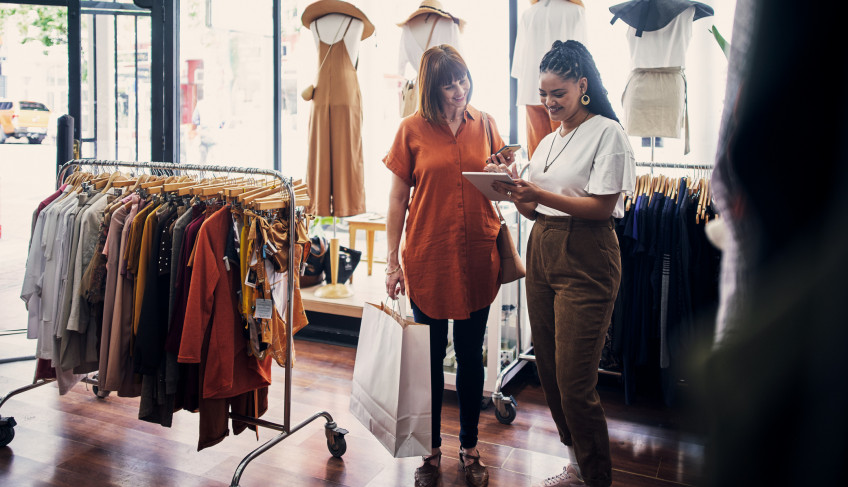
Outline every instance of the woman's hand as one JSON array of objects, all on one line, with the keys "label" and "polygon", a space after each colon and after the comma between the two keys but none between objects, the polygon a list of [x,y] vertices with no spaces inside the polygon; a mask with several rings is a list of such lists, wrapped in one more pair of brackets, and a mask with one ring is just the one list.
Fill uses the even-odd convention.
[{"label": "woman's hand", "polygon": [[487,172],[503,172],[509,174],[512,178],[517,178],[517,169],[515,163],[515,153],[512,151],[506,151],[503,153],[493,154],[486,160],[487,164],[484,170]]},{"label": "woman's hand", "polygon": [[540,188],[535,184],[525,180],[514,178],[515,185],[510,185],[504,182],[496,181],[492,184],[493,189],[498,193],[506,195],[509,201],[516,203],[534,203],[538,202],[540,192]]},{"label": "woman's hand", "polygon": [[405,295],[405,281],[402,268],[399,265],[394,272],[387,274],[386,279],[386,290],[389,297],[394,300],[398,299],[398,295]]}]

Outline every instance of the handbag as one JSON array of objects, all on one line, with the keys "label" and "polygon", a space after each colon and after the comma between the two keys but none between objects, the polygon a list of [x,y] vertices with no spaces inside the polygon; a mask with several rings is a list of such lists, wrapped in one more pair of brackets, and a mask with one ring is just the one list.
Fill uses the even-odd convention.
[{"label": "handbag", "polygon": [[[311,101],[314,96],[315,87],[315,83],[308,85],[302,92],[301,97],[306,101]],[[316,73],[316,84],[317,82],[317,76],[323,66],[333,47],[337,42],[330,45],[320,65],[319,66],[318,73]],[[347,34],[349,28],[351,24],[353,19],[351,18],[348,23],[347,27],[342,37]],[[342,23],[340,23],[336,34],[333,38],[335,40],[341,30]],[[315,27],[317,33],[317,23]]]},{"label": "handbag", "polygon": [[406,80],[403,84],[401,88],[400,116],[403,118],[410,115],[415,112],[418,103],[417,96],[417,88],[414,80]]},{"label": "handbag", "polygon": [[501,213],[497,203],[493,202],[499,218],[500,223],[500,227],[496,242],[500,258],[499,283],[504,284],[509,283],[519,279],[525,277],[526,273],[525,267],[511,236],[506,222]]},{"label": "handbag", "polygon": [[[337,271],[337,284],[343,284],[349,280],[361,259],[362,252],[361,251],[342,246],[339,246],[339,259]],[[324,256],[324,272],[325,276],[324,280],[328,284],[332,283],[331,260],[329,251]]]},{"label": "handbag", "polygon": [[402,307],[399,313],[382,303],[378,305],[366,303],[363,310],[353,374],[349,410],[395,458],[430,454],[432,437],[431,426],[432,421],[431,400],[429,328],[406,319],[405,300],[397,300]]},{"label": "handbag", "polygon": [[[505,284],[519,279],[525,277],[526,273],[524,264],[511,236],[506,222],[502,215],[497,203],[492,201],[500,221],[500,227],[496,242],[500,258],[499,283]],[[493,145],[492,136],[487,114],[482,112],[482,118],[488,139],[490,153],[493,149]]]},{"label": "handbag", "polygon": [[305,263],[305,267],[300,279],[300,287],[303,288],[313,286],[321,283],[324,278],[324,264],[325,256],[328,252],[329,244],[326,238],[319,236],[315,236],[310,239],[310,245],[308,254]]}]

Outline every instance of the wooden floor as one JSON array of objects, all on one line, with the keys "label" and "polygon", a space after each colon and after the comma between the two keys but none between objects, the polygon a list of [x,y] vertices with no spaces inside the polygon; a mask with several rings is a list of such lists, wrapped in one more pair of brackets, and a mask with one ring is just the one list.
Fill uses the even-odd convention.
[{"label": "wooden floor", "polygon": [[[196,452],[198,416],[184,411],[176,413],[172,429],[136,420],[138,400],[114,397],[99,400],[83,383],[61,398],[54,383],[13,397],[0,410],[0,415],[16,418],[15,438],[8,447],[0,448],[0,486],[156,486],[227,486],[240,459],[259,444],[251,431],[224,440],[220,445]],[[293,377],[292,424],[296,424],[322,409],[331,413],[341,427],[348,429],[346,453],[341,460],[329,456],[323,433],[323,420],[312,422],[251,463],[242,477],[240,486],[346,486],[391,487],[412,485],[419,458],[394,459],[347,411],[355,349],[297,340],[296,349],[297,362]],[[647,405],[624,406],[617,385],[613,382],[600,388],[609,423],[613,460],[614,487],[698,485],[703,456],[703,441],[679,430],[677,414]],[[525,486],[562,470],[567,456],[544,404],[540,388],[527,381],[511,386],[519,404],[517,417],[513,425],[500,425],[490,409],[482,411],[479,448],[484,462],[490,466],[490,486]],[[444,401],[442,481],[444,487],[465,485],[458,468],[458,411],[455,393],[447,392]],[[33,372],[34,362],[0,364],[0,396],[27,383]],[[277,368],[271,390],[271,408],[264,420],[283,422],[283,370]],[[276,432],[262,428],[259,441],[271,439]]]}]

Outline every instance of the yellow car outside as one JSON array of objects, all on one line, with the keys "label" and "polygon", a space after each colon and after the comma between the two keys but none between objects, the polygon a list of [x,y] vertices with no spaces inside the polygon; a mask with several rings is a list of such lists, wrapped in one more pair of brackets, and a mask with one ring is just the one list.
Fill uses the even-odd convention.
[{"label": "yellow car outside", "polygon": [[31,101],[15,101],[0,99],[0,144],[4,143],[8,138],[26,138],[30,144],[40,144],[46,136],[51,111],[42,103]]}]

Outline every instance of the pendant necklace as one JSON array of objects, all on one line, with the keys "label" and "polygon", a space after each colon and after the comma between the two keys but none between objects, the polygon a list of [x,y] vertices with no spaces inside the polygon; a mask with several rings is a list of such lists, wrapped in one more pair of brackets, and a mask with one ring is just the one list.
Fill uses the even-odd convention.
[{"label": "pendant necklace", "polygon": [[550,159],[550,155],[554,144],[556,139],[553,140],[549,150],[549,152],[546,158],[543,173],[546,173],[551,166],[562,153],[569,144],[574,137],[576,133],[579,128],[588,118],[590,112],[587,111],[587,114],[584,118],[572,132],[570,137],[564,146],[552,160]]}]

